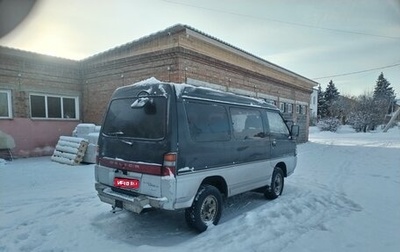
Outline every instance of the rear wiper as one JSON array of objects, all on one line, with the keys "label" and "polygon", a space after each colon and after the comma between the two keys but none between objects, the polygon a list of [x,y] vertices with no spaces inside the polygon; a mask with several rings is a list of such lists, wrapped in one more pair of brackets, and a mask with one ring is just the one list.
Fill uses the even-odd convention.
[{"label": "rear wiper", "polygon": [[131,146],[134,144],[132,142],[120,139],[119,138],[119,136],[121,136],[125,135],[124,132],[120,131],[115,131],[117,132],[111,132],[106,135],[112,136],[116,136],[118,139],[119,140],[122,142]]},{"label": "rear wiper", "polygon": [[121,131],[118,131],[114,132],[106,133],[106,135],[113,136],[123,136],[124,134],[125,133]]}]

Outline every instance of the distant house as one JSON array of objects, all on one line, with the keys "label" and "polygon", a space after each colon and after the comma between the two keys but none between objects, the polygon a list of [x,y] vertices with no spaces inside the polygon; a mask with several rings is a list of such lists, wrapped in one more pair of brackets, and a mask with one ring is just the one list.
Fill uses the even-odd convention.
[{"label": "distant house", "polygon": [[318,112],[318,90],[315,88],[314,87],[312,94],[311,92],[310,109],[310,116],[313,118],[317,118]]},{"label": "distant house", "polygon": [[5,135],[12,138],[16,144],[12,154],[20,157],[46,155],[51,154],[60,135],[70,135],[79,122],[100,124],[110,96],[116,88],[152,77],[163,81],[205,86],[267,100],[281,109],[287,119],[293,120],[301,126],[300,143],[308,140],[308,126],[310,107],[310,97],[316,82],[267,61],[186,25],[177,25],[159,32],[79,61],[57,58],[0,46],[0,131]]}]

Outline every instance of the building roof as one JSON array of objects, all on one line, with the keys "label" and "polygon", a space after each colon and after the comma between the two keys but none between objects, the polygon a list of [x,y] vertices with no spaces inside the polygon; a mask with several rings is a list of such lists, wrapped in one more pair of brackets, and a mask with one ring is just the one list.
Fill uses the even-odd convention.
[{"label": "building roof", "polygon": [[34,52],[13,48],[2,46],[0,46],[0,52],[1,54],[13,56],[27,58],[31,59],[52,60],[52,61],[57,60],[64,62],[68,62],[73,63],[79,62],[80,61],[60,57],[42,54]]},{"label": "building roof", "polygon": [[104,56],[128,49],[139,44],[156,39],[157,38],[170,35],[184,31],[190,35],[195,36],[201,39],[206,40],[211,43],[245,57],[249,59],[260,63],[270,68],[280,72],[294,77],[302,80],[308,83],[312,86],[318,85],[318,83],[310,79],[277,65],[237,47],[234,46],[215,37],[205,33],[190,26],[182,24],[177,24],[166,29],[149,35],[138,39],[128,43],[115,47],[103,52],[96,54],[85,59],[83,61],[96,58],[97,57]]},{"label": "building roof", "polygon": [[217,38],[187,25],[182,24],[178,24],[160,31],[127,43],[93,55],[79,61],[72,60],[30,52],[24,51],[22,50],[5,47],[0,46],[0,52],[7,54],[11,54],[15,56],[19,56],[23,55],[32,58],[39,57],[44,59],[53,58],[74,62],[82,62],[101,57],[110,55],[121,52],[125,50],[155,39],[181,32],[186,32],[188,35],[193,36],[229,51],[242,56],[283,74],[291,76],[296,79],[299,79],[308,84],[311,88],[319,84],[314,81],[296,73],[270,62],[264,59],[232,45]]}]

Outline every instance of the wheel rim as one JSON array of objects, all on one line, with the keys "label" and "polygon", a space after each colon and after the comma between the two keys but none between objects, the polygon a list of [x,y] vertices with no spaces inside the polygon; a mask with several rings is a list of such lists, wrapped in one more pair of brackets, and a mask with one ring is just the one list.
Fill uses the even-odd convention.
[{"label": "wheel rim", "polygon": [[208,195],[203,202],[201,209],[200,216],[201,216],[201,220],[208,225],[212,223],[213,222],[215,218],[217,213],[218,207],[217,199],[212,195]]},{"label": "wheel rim", "polygon": [[277,173],[273,182],[274,188],[274,192],[276,195],[280,195],[281,191],[282,191],[283,181],[282,175],[279,173]]}]

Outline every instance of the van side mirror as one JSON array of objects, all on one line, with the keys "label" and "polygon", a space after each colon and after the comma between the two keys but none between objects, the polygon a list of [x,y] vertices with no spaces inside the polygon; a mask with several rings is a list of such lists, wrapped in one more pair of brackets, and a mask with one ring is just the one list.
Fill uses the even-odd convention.
[{"label": "van side mirror", "polygon": [[293,137],[298,137],[299,135],[299,129],[300,131],[299,125],[291,125],[291,134],[289,134]]}]

